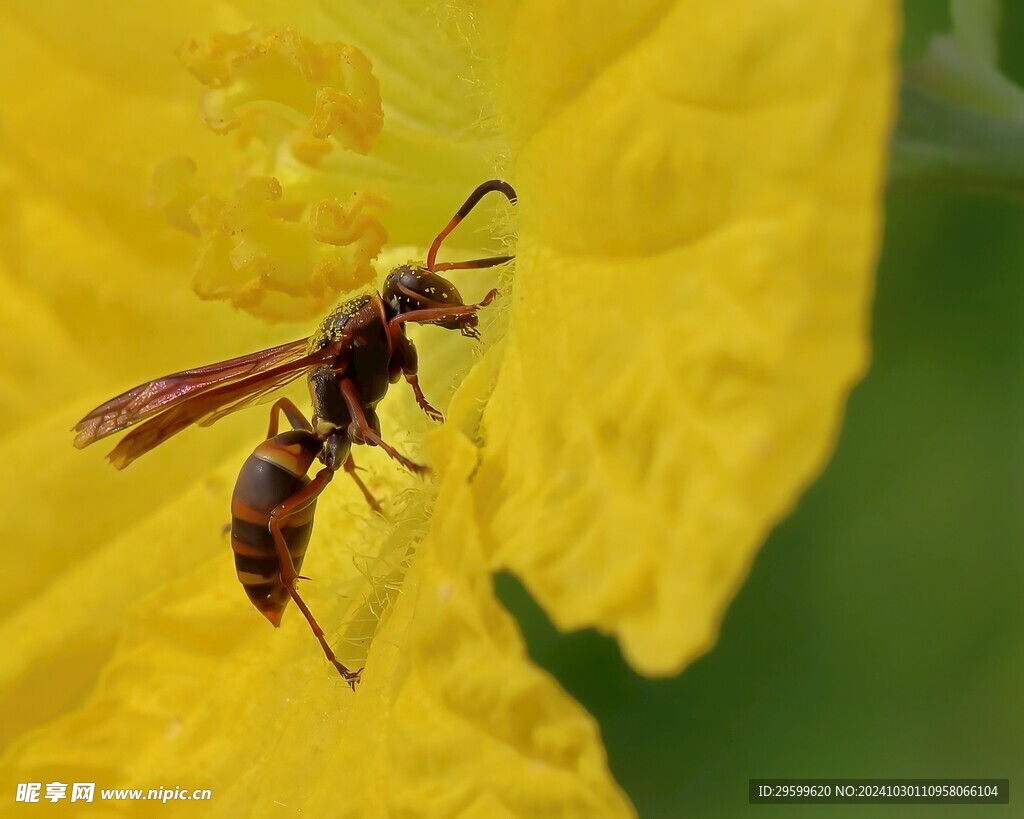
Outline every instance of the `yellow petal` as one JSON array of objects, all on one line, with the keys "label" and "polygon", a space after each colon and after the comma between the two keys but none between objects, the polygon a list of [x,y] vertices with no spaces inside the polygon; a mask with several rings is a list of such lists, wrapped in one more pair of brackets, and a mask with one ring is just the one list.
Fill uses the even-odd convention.
[{"label": "yellow petal", "polygon": [[[150,9],[114,12],[93,6],[72,6],[57,12],[39,4],[15,3],[0,8],[0,49],[6,69],[0,74],[0,95],[4,99],[0,146],[4,163],[16,168],[30,184],[45,189],[55,200],[96,222],[154,265],[167,259],[166,242],[152,233],[161,223],[145,206],[145,196],[154,164],[170,155],[186,153],[205,166],[223,163],[222,144],[197,121],[191,95],[194,82],[180,67],[174,53],[174,26],[165,27],[160,44],[126,32],[121,26],[134,24],[148,35],[163,25]],[[188,4],[182,4],[177,21],[188,19]]]},{"label": "yellow petal", "polygon": [[475,448],[452,428],[434,436],[431,449],[446,485],[435,501],[448,512],[418,547],[393,614],[376,637],[371,659],[377,662],[359,696],[368,700],[353,712],[352,733],[362,741],[340,746],[332,760],[336,770],[366,770],[369,781],[355,783],[355,794],[364,805],[376,805],[383,798],[393,812],[443,816],[471,812],[483,816],[495,804],[512,816],[622,816],[631,813],[627,802],[611,781],[594,721],[526,658],[523,642],[514,621],[496,601],[473,521],[475,514],[467,479],[475,467]]},{"label": "yellow petal", "polygon": [[617,636],[629,661],[644,674],[672,674],[713,644],[722,615],[770,528],[788,511],[831,453],[846,396],[868,365],[867,322],[878,236],[883,160],[892,107],[895,13],[891,3],[725,2],[622,5],[615,10],[546,2],[511,3],[495,37],[507,56],[503,75],[506,122],[512,131],[522,218],[508,349],[485,419],[486,449],[476,482],[481,506],[491,505],[488,542],[493,566],[513,570],[562,629],[593,627]]}]

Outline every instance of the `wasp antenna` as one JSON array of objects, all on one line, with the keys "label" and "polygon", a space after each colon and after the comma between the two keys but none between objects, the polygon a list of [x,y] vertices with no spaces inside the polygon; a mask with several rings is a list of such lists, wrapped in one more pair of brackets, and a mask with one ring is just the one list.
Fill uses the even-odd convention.
[{"label": "wasp antenna", "polygon": [[[478,186],[459,209],[448,224],[438,235],[431,244],[426,261],[427,270],[450,269],[456,269],[456,264],[435,267],[436,255],[443,241],[487,193],[494,191],[500,192],[514,205],[517,201],[517,196],[515,191],[509,183],[499,180],[490,180]],[[495,257],[495,260],[474,260],[474,262],[456,263],[463,269],[471,267],[485,267],[509,261],[512,257]],[[483,265],[479,262],[489,262]]]},{"label": "wasp antenna", "polygon": [[442,272],[447,270],[460,269],[477,269],[490,267],[506,263],[513,260],[515,256],[498,256],[460,262],[442,263],[436,265],[432,268],[432,272]]}]

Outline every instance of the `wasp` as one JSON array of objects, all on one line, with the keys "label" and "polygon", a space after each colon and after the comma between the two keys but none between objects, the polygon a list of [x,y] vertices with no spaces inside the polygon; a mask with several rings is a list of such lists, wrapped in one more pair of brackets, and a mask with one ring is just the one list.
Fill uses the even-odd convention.
[{"label": "wasp", "polygon": [[[107,457],[118,470],[192,424],[206,426],[231,413],[259,402],[300,377],[307,377],[313,416],[308,420],[290,400],[282,397],[272,405],[267,436],[242,465],[231,499],[231,541],[238,578],[254,606],[277,628],[289,600],[296,602],[329,660],[354,690],[363,669],[352,671],[338,660],[296,587],[312,528],[317,499],[340,468],[350,475],[375,513],[382,509],[358,475],[351,451],[353,445],[378,446],[412,473],[425,474],[428,468],[405,457],[382,438],[376,407],[392,384],[404,377],[424,414],[437,422],[444,416],[427,401],[419,385],[417,351],[405,328],[410,324],[431,324],[477,338],[478,311],[493,302],[499,291],[491,289],[479,303],[468,304],[441,271],[492,267],[512,261],[513,256],[496,256],[460,262],[436,263],[436,256],[444,239],[487,193],[499,192],[514,204],[517,196],[510,184],[494,179],[478,186],[430,245],[425,264],[409,263],[391,270],[380,293],[359,296],[339,303],[311,336],[219,363],[171,374],[140,385],[91,410],[74,428],[76,447],[81,448],[133,426]],[[323,465],[311,480],[307,474],[315,461]],[[282,414],[291,428],[279,433]]]}]

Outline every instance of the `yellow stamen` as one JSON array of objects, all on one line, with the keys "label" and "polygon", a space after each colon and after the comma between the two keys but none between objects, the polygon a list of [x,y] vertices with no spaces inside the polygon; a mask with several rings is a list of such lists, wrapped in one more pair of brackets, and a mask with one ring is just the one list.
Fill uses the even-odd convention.
[{"label": "yellow stamen", "polygon": [[[215,132],[236,134],[243,182],[233,191],[206,192],[195,182],[196,166],[188,157],[166,160],[154,174],[154,201],[171,225],[200,236],[201,242],[193,287],[200,298],[224,300],[259,317],[275,320],[298,320],[320,314],[343,293],[362,287],[375,279],[371,262],[388,238],[382,220],[389,203],[380,193],[357,189],[344,172],[316,168],[336,146],[361,154],[368,153],[384,122],[379,86],[366,56],[355,47],[339,42],[315,43],[290,29],[255,29],[238,34],[213,33],[203,44],[192,40],[180,53],[185,65],[207,88],[201,103],[202,120]],[[336,191],[353,191],[346,202],[335,199]]]}]

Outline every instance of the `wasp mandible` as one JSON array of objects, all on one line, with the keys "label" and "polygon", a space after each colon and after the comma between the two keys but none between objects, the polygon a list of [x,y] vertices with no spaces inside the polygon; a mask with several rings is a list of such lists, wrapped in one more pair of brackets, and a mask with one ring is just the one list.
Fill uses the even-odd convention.
[{"label": "wasp mandible", "polygon": [[[253,604],[276,627],[290,598],[300,608],[328,659],[354,690],[362,669],[352,672],[336,658],[319,625],[297,591],[296,583],[312,528],[317,499],[340,468],[349,473],[374,512],[382,508],[358,476],[351,452],[352,444],[376,445],[413,473],[424,474],[429,469],[408,459],[383,439],[375,408],[391,384],[404,376],[423,412],[435,421],[444,418],[425,398],[419,384],[417,351],[406,333],[406,324],[432,324],[477,338],[477,312],[498,297],[493,289],[478,303],[465,304],[457,288],[439,271],[490,267],[512,261],[513,256],[496,256],[460,262],[436,263],[437,253],[445,238],[488,192],[500,192],[514,205],[517,194],[508,183],[494,179],[479,185],[432,242],[424,265],[408,263],[390,271],[382,291],[340,302],[310,337],[215,364],[169,375],[135,387],[92,410],[74,428],[78,449],[139,423],[107,456],[118,470],[192,424],[206,426],[235,411],[254,404],[305,374],[314,410],[308,421],[291,401],[282,397],[272,406],[267,436],[242,465],[231,500],[231,541],[238,577]],[[311,480],[307,474],[315,460],[324,465]],[[292,429],[279,433],[280,416],[284,415]]]}]

